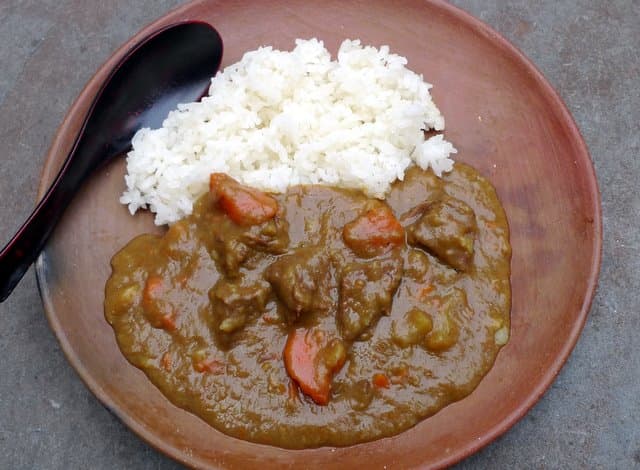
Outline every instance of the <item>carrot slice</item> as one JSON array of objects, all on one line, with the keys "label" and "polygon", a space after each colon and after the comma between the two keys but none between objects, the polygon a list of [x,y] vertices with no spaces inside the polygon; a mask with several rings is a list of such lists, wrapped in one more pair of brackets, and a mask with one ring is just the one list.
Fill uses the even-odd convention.
[{"label": "carrot slice", "polygon": [[278,205],[276,200],[262,191],[248,187],[242,185],[232,178],[223,173],[214,173],[210,175],[210,193],[214,201],[228,216],[233,221],[239,225],[248,226],[260,224],[269,220],[275,216],[278,209]]},{"label": "carrot slice", "polygon": [[380,373],[377,373],[373,375],[373,380],[372,380],[374,385],[379,388],[389,388],[390,384],[389,378],[384,374]]},{"label": "carrot slice", "polygon": [[176,325],[175,321],[174,314],[168,314],[161,317],[161,327],[167,331],[172,331],[176,329]]},{"label": "carrot slice", "polygon": [[341,341],[336,339],[329,340],[323,331],[316,329],[296,329],[289,334],[284,351],[284,360],[286,369],[291,378],[297,383],[301,390],[317,404],[326,405],[329,400],[332,378],[340,370],[346,359],[346,351]]},{"label": "carrot slice", "polygon": [[375,256],[383,253],[394,247],[402,244],[405,239],[404,229],[389,207],[385,205],[381,205],[368,211],[351,222],[347,223],[344,227],[343,232],[343,238],[347,246],[360,256],[367,257]]},{"label": "carrot slice", "polygon": [[176,329],[176,313],[164,297],[167,286],[161,276],[155,275],[151,275],[147,278],[142,295],[142,303],[143,311],[152,326],[156,328],[161,328],[167,331],[172,331]]},{"label": "carrot slice", "polygon": [[419,298],[423,300],[432,292],[435,290],[435,286],[432,284],[428,284],[423,288],[421,289],[419,294]]},{"label": "carrot slice", "polygon": [[205,373],[211,373],[217,375],[224,373],[224,363],[221,361],[211,357],[210,357],[200,361],[198,361],[193,364],[194,369],[198,372]]},{"label": "carrot slice", "polygon": [[161,276],[149,276],[145,284],[143,292],[143,306],[146,306],[158,299],[162,293],[164,289],[164,282]]}]

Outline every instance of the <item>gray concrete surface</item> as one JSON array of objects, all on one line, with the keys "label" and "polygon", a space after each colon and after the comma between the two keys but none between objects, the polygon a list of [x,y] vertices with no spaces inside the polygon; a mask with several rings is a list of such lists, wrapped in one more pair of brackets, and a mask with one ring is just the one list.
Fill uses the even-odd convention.
[{"label": "gray concrete surface", "polygon": [[[639,215],[640,140],[640,3],[636,0],[454,0],[457,4],[494,27],[524,51],[538,66],[565,99],[590,148],[602,190],[604,217],[604,253],[600,285],[590,316],[577,347],[550,390],[523,420],[486,449],[460,464],[459,468],[640,468],[640,355],[637,351],[640,307]],[[45,152],[68,106],[94,71],[114,49],[138,29],[177,4],[176,0],[0,0],[0,243],[8,239],[31,209]],[[177,464],[150,449],[99,404],[68,365],[46,321],[31,270],[7,302],[0,304],[0,469],[151,469],[178,468]]]}]

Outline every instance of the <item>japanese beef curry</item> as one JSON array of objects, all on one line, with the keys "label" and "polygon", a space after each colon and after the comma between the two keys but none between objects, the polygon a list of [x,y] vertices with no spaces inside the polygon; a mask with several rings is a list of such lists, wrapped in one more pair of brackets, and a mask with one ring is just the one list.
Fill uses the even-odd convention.
[{"label": "japanese beef curry", "polygon": [[278,196],[243,187],[222,173],[211,175],[211,191],[196,202],[193,214],[171,226],[163,237],[142,235],[131,242],[112,259],[113,273],[106,286],[105,311],[125,358],[145,372],[154,384],[176,405],[194,413],[219,430],[242,439],[290,448],[349,445],[399,433],[471,392],[492,365],[499,350],[508,340],[510,303],[508,224],[492,185],[471,168],[459,163],[442,179],[413,167],[402,182],[396,182],[385,202],[368,198],[356,191],[317,186],[297,186]]}]

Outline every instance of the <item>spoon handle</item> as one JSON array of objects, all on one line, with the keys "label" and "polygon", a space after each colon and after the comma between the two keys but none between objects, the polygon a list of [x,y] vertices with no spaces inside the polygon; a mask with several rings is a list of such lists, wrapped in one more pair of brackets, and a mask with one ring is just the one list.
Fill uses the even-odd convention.
[{"label": "spoon handle", "polygon": [[52,184],[29,217],[13,237],[0,252],[0,302],[4,301],[10,294],[39,254],[86,175],[92,170],[91,158],[86,158],[91,147],[96,151],[91,138],[83,140],[78,139]]},{"label": "spoon handle", "polygon": [[141,128],[159,128],[169,112],[180,103],[189,103],[203,97],[210,85],[211,78],[217,71],[222,60],[223,46],[221,37],[211,25],[197,21],[183,20],[155,31],[128,50],[111,70],[89,108],[81,129],[69,154],[51,186],[33,212],[11,240],[0,252],[0,303],[6,299],[41,251],[63,213],[82,183],[93,170],[130,149],[132,136]]}]

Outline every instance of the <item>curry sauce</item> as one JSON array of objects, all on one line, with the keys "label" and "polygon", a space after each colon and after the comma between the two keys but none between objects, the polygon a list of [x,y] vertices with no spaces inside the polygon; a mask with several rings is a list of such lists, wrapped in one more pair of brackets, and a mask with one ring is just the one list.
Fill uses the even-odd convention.
[{"label": "curry sauce", "polygon": [[290,448],[349,445],[399,433],[474,390],[508,339],[510,304],[510,250],[507,219],[492,186],[471,167],[456,162],[453,171],[442,178],[416,168],[408,169],[403,182],[396,182],[385,201],[368,198],[358,191],[318,186],[293,186],[285,194],[270,195],[239,185],[225,175],[212,175],[211,192],[198,199],[191,215],[169,227],[164,236],[143,235],[134,239],[112,259],[112,273],[106,287],[105,314],[127,359],[142,370],[173,404],[191,411],[224,433],[246,440]]}]

